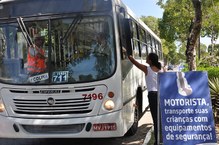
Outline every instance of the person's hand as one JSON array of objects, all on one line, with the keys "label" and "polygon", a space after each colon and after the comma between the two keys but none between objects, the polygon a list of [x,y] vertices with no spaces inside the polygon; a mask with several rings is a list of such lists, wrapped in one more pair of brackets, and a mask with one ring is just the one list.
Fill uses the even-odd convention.
[{"label": "person's hand", "polygon": [[133,60],[134,59],[132,55],[130,55],[128,56],[129,60]]}]

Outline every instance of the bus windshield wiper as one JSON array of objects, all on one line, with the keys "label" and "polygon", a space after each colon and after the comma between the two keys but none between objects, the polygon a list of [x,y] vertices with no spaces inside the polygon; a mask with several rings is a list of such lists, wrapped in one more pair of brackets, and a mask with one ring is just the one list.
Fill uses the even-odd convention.
[{"label": "bus windshield wiper", "polygon": [[18,23],[20,28],[21,28],[22,33],[27,42],[29,46],[33,46],[33,43],[31,38],[27,30],[22,18],[20,17],[18,17],[17,20]]},{"label": "bus windshield wiper", "polygon": [[65,43],[70,34],[76,27],[80,22],[82,20],[82,16],[80,15],[76,17],[72,22],[65,34],[62,39],[62,43]]}]

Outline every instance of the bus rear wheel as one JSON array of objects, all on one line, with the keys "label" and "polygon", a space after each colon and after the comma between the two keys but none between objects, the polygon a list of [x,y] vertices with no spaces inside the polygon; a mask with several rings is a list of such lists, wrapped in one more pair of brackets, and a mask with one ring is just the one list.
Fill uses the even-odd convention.
[{"label": "bus rear wheel", "polygon": [[136,104],[134,116],[134,122],[130,129],[127,131],[126,136],[131,136],[135,135],[138,129],[138,125],[139,115],[139,108],[137,107],[139,107],[137,103]]}]

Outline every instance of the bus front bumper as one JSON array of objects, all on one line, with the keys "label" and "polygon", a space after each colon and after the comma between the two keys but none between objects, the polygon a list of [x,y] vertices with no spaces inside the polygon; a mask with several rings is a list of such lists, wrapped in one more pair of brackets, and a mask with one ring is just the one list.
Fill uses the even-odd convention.
[{"label": "bus front bumper", "polygon": [[115,112],[103,115],[92,117],[78,118],[56,119],[28,119],[16,118],[6,117],[0,116],[0,137],[3,138],[99,138],[116,137],[120,137],[124,135],[124,124],[122,121],[122,115],[121,111],[117,111],[119,112]]}]

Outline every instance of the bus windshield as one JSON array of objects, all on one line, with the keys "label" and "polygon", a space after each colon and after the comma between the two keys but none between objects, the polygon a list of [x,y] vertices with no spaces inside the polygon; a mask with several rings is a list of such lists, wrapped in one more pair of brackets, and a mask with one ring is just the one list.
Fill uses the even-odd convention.
[{"label": "bus windshield", "polygon": [[0,24],[0,81],[4,83],[13,84],[52,84],[75,83],[94,81],[105,79],[111,76],[115,69],[115,47],[113,35],[112,20],[109,16],[89,16],[76,15],[78,16],[58,17],[48,19],[42,18],[43,19],[38,18],[35,20],[25,20],[25,18],[20,19],[21,21],[15,21],[8,23]]}]

